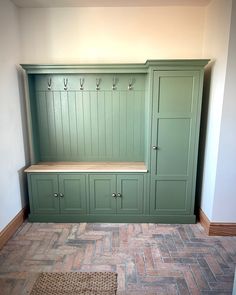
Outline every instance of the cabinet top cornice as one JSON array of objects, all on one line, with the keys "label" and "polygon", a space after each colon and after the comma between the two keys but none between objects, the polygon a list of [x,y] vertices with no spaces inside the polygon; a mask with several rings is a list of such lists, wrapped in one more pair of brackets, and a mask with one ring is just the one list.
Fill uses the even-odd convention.
[{"label": "cabinet top cornice", "polygon": [[109,73],[146,73],[152,68],[162,69],[165,68],[174,68],[178,67],[185,68],[195,68],[200,69],[204,67],[209,61],[209,59],[169,59],[167,60],[148,60],[144,63],[128,63],[92,64],[89,63],[85,64],[21,64],[21,67],[29,74],[36,74],[59,73],[102,73],[100,72]]}]

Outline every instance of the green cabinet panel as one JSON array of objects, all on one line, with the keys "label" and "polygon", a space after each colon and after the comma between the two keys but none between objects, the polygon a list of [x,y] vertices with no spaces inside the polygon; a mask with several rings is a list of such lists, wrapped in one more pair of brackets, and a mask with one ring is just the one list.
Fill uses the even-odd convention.
[{"label": "green cabinet panel", "polygon": [[68,174],[44,173],[33,173],[29,174],[30,194],[30,201],[32,205],[31,210],[33,214],[47,214],[52,213],[56,214],[60,213],[65,214],[86,214],[86,191],[85,176],[78,174]]},{"label": "green cabinet panel", "polygon": [[29,176],[29,180],[31,185],[31,205],[32,203],[31,210],[35,213],[58,213],[59,211],[59,205],[58,186],[57,175],[51,174],[47,173],[49,174],[33,174]]},{"label": "green cabinet panel", "polygon": [[89,176],[90,196],[90,213],[102,214],[106,213],[127,214],[139,214],[143,212],[144,185],[143,184],[143,175],[122,174],[120,175],[101,175],[98,174]]},{"label": "green cabinet panel", "polygon": [[189,158],[191,154],[190,147],[191,136],[190,132],[191,124],[191,119],[187,118],[160,118],[157,123],[157,142],[158,150],[152,154],[154,159],[156,160],[152,162],[153,166],[153,173],[159,176],[187,175],[190,162]]},{"label": "green cabinet panel", "polygon": [[152,180],[152,187],[153,189],[152,194],[154,197],[152,205],[150,209],[151,214],[165,215],[174,214],[174,215],[189,214],[190,212],[191,199],[189,197],[188,185],[187,181],[183,180]]},{"label": "green cabinet panel", "polygon": [[[145,74],[139,74],[131,75],[123,74],[116,76],[117,86],[112,90],[113,76],[109,75],[101,75],[87,74],[82,77],[78,75],[67,75],[66,77],[55,75],[35,75],[35,93],[31,100],[32,104],[36,110],[35,131],[39,135],[35,144],[39,146],[39,152],[40,161],[144,161],[144,140],[145,132],[143,127],[145,120]],[[100,79],[101,84],[99,90],[96,90],[96,79]],[[84,79],[84,86],[83,90],[80,89],[80,79]],[[68,88],[64,90],[64,79],[68,79]],[[128,91],[128,85],[131,80],[133,84],[132,89]],[[48,82],[51,78],[52,87],[48,90]]]},{"label": "green cabinet panel", "polygon": [[143,175],[134,175],[136,176],[128,175],[118,175],[117,178],[117,213],[126,214],[132,214],[142,213],[143,211],[144,186],[143,181]]},{"label": "green cabinet panel", "polygon": [[102,214],[107,213],[115,213],[116,211],[116,198],[111,195],[116,192],[116,179],[114,175],[102,175],[96,174],[94,175],[90,175],[89,178],[89,185],[90,207],[90,213]]},{"label": "green cabinet panel", "polygon": [[176,72],[161,72],[161,76],[159,73],[155,72],[155,76],[159,77],[159,86],[160,84],[159,93],[159,105],[158,112],[184,113],[190,113],[192,109],[193,99],[192,93],[194,84],[194,77],[192,76],[192,72],[189,76],[189,72],[182,72],[180,70],[176,76]]},{"label": "green cabinet panel", "polygon": [[67,174],[65,173],[66,174],[61,174],[58,176],[59,180],[59,187],[60,207],[61,213],[72,213],[70,214],[76,213],[85,214],[86,212],[86,192],[85,175],[76,174],[76,175]]},{"label": "green cabinet panel", "polygon": [[200,75],[199,71],[193,71],[179,70],[177,71],[155,71],[153,78],[152,142],[151,155],[151,178],[150,201],[150,210],[151,214],[162,215],[169,215],[194,214],[195,183],[196,175],[197,152],[200,116],[199,110],[201,99],[199,95],[200,83]]}]

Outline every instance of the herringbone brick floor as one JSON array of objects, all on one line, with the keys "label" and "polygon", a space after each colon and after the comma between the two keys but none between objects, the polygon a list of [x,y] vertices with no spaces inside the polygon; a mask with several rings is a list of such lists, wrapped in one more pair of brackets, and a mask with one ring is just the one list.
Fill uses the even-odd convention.
[{"label": "herringbone brick floor", "polygon": [[26,222],[10,240],[0,252],[0,295],[29,294],[33,284],[39,272],[94,271],[113,271],[118,273],[118,294],[136,295],[143,294],[181,294],[232,294],[233,281],[236,262],[236,237],[207,237],[200,224],[190,225],[131,224],[90,224],[82,223],[78,224],[30,223]]}]

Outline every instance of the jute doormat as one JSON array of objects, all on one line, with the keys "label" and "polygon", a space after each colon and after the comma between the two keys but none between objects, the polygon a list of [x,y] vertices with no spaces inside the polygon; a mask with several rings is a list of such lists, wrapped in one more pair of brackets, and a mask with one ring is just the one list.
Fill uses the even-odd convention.
[{"label": "jute doormat", "polygon": [[117,274],[113,272],[78,272],[56,273],[45,273],[40,274],[34,285],[30,295],[94,295],[115,295],[117,290]]}]

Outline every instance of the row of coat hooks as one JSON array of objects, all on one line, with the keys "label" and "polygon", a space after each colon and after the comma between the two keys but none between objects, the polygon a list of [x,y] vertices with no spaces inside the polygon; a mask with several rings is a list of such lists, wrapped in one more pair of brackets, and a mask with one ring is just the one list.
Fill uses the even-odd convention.
[{"label": "row of coat hooks", "polygon": [[[116,90],[117,89],[117,85],[119,81],[119,79],[115,77],[113,77],[112,82],[112,90]],[[131,77],[128,83],[128,90],[132,90],[133,88],[134,82],[135,84],[135,79]],[[98,90],[100,90],[100,87],[102,80],[101,78],[96,78],[96,85],[95,89]],[[63,81],[64,86],[64,90],[67,91],[68,89],[68,78],[64,78]],[[84,78],[80,78],[80,90],[84,90],[84,84],[85,80]],[[49,91],[51,90],[52,86],[52,80],[50,76],[47,83],[48,87],[47,87]]]}]

